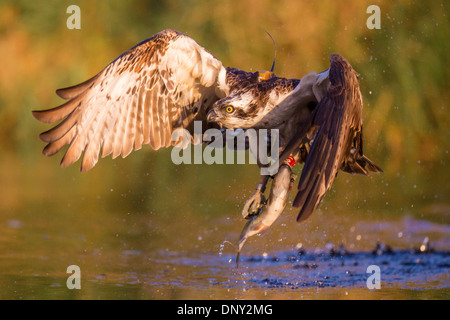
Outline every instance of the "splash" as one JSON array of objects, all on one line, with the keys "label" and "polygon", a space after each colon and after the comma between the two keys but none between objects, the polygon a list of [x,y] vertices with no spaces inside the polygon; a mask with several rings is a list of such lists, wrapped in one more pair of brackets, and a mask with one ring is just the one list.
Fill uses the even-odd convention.
[{"label": "splash", "polygon": [[229,241],[225,240],[226,241],[223,241],[219,248],[219,256],[222,256],[223,255],[223,251],[226,243],[230,244],[233,248],[236,246]]}]

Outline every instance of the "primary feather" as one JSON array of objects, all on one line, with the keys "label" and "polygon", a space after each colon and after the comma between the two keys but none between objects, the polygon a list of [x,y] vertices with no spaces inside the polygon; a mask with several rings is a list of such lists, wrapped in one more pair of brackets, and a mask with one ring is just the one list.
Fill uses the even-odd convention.
[{"label": "primary feather", "polygon": [[[382,171],[364,155],[362,149],[362,101],[356,72],[344,58],[333,54],[330,59],[330,69],[322,73],[310,73],[300,80],[277,77],[271,72],[247,72],[234,68],[224,67],[220,61],[185,34],[172,30],[163,30],[122,54],[91,79],[75,86],[57,90],[57,94],[68,101],[56,108],[32,112],[38,120],[47,123],[61,122],[39,136],[47,145],[42,152],[49,157],[68,145],[60,165],[65,167],[75,162],[82,156],[81,171],[86,171],[94,167],[100,156],[124,157],[148,143],[155,150],[176,144],[180,141],[172,141],[172,132],[181,127],[192,133],[194,120],[202,121],[203,130],[219,125],[226,128],[278,129],[280,137],[280,160],[281,164],[290,154],[303,150],[301,160],[305,162],[294,203],[300,210],[297,221],[305,220],[320,203],[339,170],[351,173],[365,174]],[[233,112],[226,111],[231,105]]]}]

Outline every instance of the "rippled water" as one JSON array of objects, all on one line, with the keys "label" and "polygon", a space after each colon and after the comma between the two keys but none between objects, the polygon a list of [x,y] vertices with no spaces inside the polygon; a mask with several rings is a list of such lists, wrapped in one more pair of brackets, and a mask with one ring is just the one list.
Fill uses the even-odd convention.
[{"label": "rippled water", "polygon": [[[245,247],[239,268],[235,268],[235,247],[231,244],[238,233],[225,233],[219,230],[214,233],[206,232],[197,235],[186,233],[185,243],[180,242],[181,233],[175,238],[174,231],[167,226],[165,249],[157,248],[154,243],[161,243],[161,239],[142,245],[142,238],[146,238],[145,232],[133,234],[120,227],[99,243],[88,234],[67,233],[42,233],[44,226],[35,225],[40,231],[38,236],[29,233],[28,221],[10,220],[2,235],[8,234],[9,249],[3,245],[0,263],[3,272],[0,278],[1,298],[14,299],[345,299],[423,299],[450,299],[450,252],[448,248],[448,227],[423,221],[404,219],[396,222],[379,224],[367,221],[353,227],[354,245],[335,245],[329,242],[323,246],[311,247],[298,243],[287,249],[279,235],[290,239],[292,230],[268,233],[256,238]],[[380,243],[369,234],[362,240],[357,231],[362,231],[369,227],[375,234],[378,227],[388,234],[390,227],[395,239],[390,239],[393,244],[415,243],[409,248],[399,248]],[[66,267],[72,264],[80,265],[81,273],[81,290],[69,290],[66,285],[67,278]],[[366,268],[371,265],[379,265],[381,273],[381,289],[368,289],[366,283],[369,275]],[[373,244],[372,249],[356,249],[355,242],[365,242],[364,247]],[[436,241],[423,244],[422,233],[427,234]],[[106,233],[111,226],[106,223],[100,230]],[[216,236],[229,237],[231,241],[226,240],[219,242]],[[404,235],[399,236],[398,229],[401,224]],[[316,232],[309,231],[310,241]]]},{"label": "rippled water", "polygon": [[[0,299],[380,299],[449,299],[450,208],[444,196],[434,197],[431,203],[416,197],[395,198],[380,181],[383,176],[362,180],[358,177],[339,179],[320,208],[304,223],[295,223],[296,211],[289,206],[271,228],[263,234],[249,239],[242,251],[240,267],[235,269],[236,244],[244,222],[240,214],[243,202],[251,193],[250,189],[257,177],[249,174],[247,168],[238,166],[218,172],[214,167],[169,167],[164,155],[153,159],[150,165],[141,159],[132,171],[128,166],[129,160],[104,161],[98,169],[82,176],[75,167],[64,171],[57,167],[57,160],[40,159],[41,170],[35,170],[33,164],[4,157],[0,210]],[[368,289],[366,285],[369,265],[379,265],[381,274],[381,289]],[[68,289],[66,283],[68,279],[67,266],[79,265],[81,289]],[[381,189],[361,190],[358,183],[374,185]],[[428,239],[431,250],[421,251],[424,239]],[[373,253],[378,243],[380,251]]]}]

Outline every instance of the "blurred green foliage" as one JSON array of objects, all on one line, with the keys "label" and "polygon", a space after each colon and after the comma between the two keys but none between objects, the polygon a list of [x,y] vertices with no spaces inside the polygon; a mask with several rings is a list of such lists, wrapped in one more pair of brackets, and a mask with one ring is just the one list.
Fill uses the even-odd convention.
[{"label": "blurred green foliage", "polygon": [[[53,183],[64,184],[69,177],[77,177],[77,168],[62,170],[57,167],[58,159],[45,159],[39,152],[43,145],[38,138],[38,133],[47,129],[32,118],[31,110],[48,108],[62,103],[54,93],[55,89],[78,83],[94,75],[121,53],[137,43],[163,29],[170,28],[186,33],[211,52],[227,66],[256,71],[271,68],[274,47],[266,34],[266,29],[275,38],[278,49],[275,72],[280,76],[299,78],[311,71],[319,72],[328,68],[328,58],[331,53],[338,53],[346,57],[361,75],[361,86],[365,102],[364,117],[365,153],[385,170],[384,174],[373,178],[355,177],[341,174],[328,198],[342,208],[349,205],[359,206],[362,198],[370,210],[386,210],[386,205],[393,206],[400,212],[412,209],[415,199],[426,200],[428,205],[445,204],[443,210],[448,216],[449,174],[449,58],[450,26],[447,1],[292,1],[246,0],[234,1],[176,0],[88,1],[60,0],[34,1],[0,1],[0,50],[2,61],[0,72],[0,166],[1,192],[9,198],[0,205],[3,210],[17,209],[25,196],[32,201],[41,201]],[[92,182],[108,185],[135,198],[129,205],[143,211],[158,208],[174,212],[196,194],[218,194],[217,202],[228,200],[225,210],[236,210],[235,203],[241,203],[240,189],[253,189],[258,170],[247,166],[184,166],[177,167],[170,163],[169,151],[154,152],[146,148],[125,160],[101,160],[94,170],[78,179],[78,188],[96,188]],[[381,30],[369,30],[366,26],[366,7],[375,3],[381,7]],[[66,7],[75,3],[81,7],[81,30],[66,29]],[[194,211],[211,212],[211,208],[205,205],[204,209],[189,208]],[[152,194],[143,200],[141,194]],[[47,195],[49,202],[57,200]],[[36,189],[36,180],[42,186]],[[163,192],[169,187],[172,193]]]}]

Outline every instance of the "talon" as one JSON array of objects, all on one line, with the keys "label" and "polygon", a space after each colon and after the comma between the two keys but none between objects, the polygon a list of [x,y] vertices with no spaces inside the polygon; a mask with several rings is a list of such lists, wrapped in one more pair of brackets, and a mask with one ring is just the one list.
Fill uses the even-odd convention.
[{"label": "talon", "polygon": [[262,194],[260,190],[257,190],[254,195],[249,198],[246,202],[242,211],[242,215],[245,219],[249,219],[253,216],[258,215],[261,211],[263,206],[266,202],[266,198]]},{"label": "talon", "polygon": [[261,197],[261,203],[262,205],[266,205],[267,204],[267,200],[263,194]]},{"label": "talon", "polygon": [[[272,184],[269,198],[267,205],[261,206],[261,210],[256,217],[252,216],[247,222],[241,232],[236,259],[236,265],[238,268],[240,254],[246,240],[250,237],[268,229],[280,215],[283,211],[289,194],[288,189],[292,182],[291,168],[288,166],[283,166],[279,171]],[[252,201],[255,196],[259,198],[260,203],[265,201],[265,200],[261,192],[257,193],[248,201]]]}]

